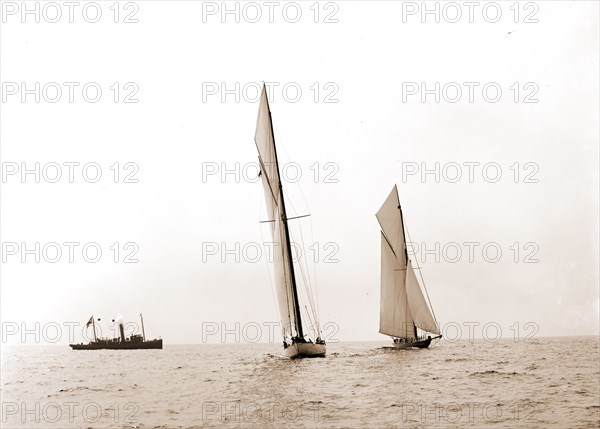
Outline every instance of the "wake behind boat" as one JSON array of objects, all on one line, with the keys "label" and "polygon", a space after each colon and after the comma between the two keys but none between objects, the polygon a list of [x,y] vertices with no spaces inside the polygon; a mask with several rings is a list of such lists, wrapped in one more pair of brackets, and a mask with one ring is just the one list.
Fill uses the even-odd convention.
[{"label": "wake behind boat", "polygon": [[[381,227],[381,286],[380,309],[380,328],[379,332],[392,337],[394,348],[428,348],[432,340],[442,338],[430,302],[426,301],[406,249],[405,228],[396,185],[391,192],[376,215]],[[431,333],[435,334],[434,338],[424,333]],[[420,335],[418,330],[422,331]]]},{"label": "wake behind boat", "polygon": [[[290,234],[288,223],[291,219],[287,217],[283,189],[281,182],[271,115],[265,86],[263,85],[256,128],[255,141],[259,154],[260,172],[264,189],[266,204],[273,243],[278,251],[274,252],[275,288],[280,319],[282,326],[284,353],[287,357],[293,358],[302,357],[325,357],[326,349],[325,341],[321,339],[317,313],[312,303],[314,302],[307,287],[308,298],[305,306],[301,307],[299,299],[290,240]],[[314,321],[318,338],[313,342],[305,337],[301,308],[305,308],[308,319]]]},{"label": "wake behind boat", "polygon": [[147,340],[146,341],[142,313],[140,315],[142,331],[142,335],[136,334],[137,335],[132,334],[127,339],[125,336],[124,326],[122,321],[118,322],[120,337],[112,338],[98,338],[97,336],[94,315],[90,318],[85,327],[92,325],[93,329],[94,340],[86,344],[81,343],[77,344],[70,344],[70,347],[74,350],[97,350],[101,349],[120,350],[143,349],[162,349],[162,339],[157,339]]}]

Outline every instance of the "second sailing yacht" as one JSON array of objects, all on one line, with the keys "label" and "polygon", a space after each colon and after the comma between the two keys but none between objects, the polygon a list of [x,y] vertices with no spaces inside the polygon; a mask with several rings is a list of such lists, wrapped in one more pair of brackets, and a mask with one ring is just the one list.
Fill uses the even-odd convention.
[{"label": "second sailing yacht", "polygon": [[[431,305],[426,300],[416,275],[412,262],[409,258],[406,246],[405,229],[401,207],[396,186],[395,185],[376,215],[381,227],[381,286],[380,309],[380,328],[379,332],[392,337],[394,346],[400,348],[427,348],[433,339],[441,338],[440,331],[435,319]],[[433,338],[429,335],[425,337],[427,332],[437,335]],[[424,332],[420,336],[418,329]]]}]

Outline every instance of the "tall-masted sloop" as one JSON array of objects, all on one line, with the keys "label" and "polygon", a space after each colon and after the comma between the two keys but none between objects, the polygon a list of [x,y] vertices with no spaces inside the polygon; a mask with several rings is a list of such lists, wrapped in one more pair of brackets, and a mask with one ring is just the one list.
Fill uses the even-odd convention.
[{"label": "tall-masted sloop", "polygon": [[[255,142],[259,153],[260,173],[264,189],[266,204],[273,244],[274,254],[275,289],[283,337],[284,354],[290,358],[303,357],[325,357],[326,350],[325,341],[321,339],[318,317],[310,299],[301,307],[300,305],[290,241],[290,234],[283,190],[280,178],[280,174],[270,109],[265,86],[263,86],[258,115],[255,137]],[[305,308],[308,314],[312,314],[317,337],[314,342],[307,338],[301,312],[301,308]]]},{"label": "tall-masted sloop", "polygon": [[[380,327],[379,332],[392,337],[394,346],[400,348],[427,348],[433,339],[442,338],[430,303],[426,302],[412,263],[407,254],[404,222],[396,185],[391,192],[377,213],[376,217],[381,227],[381,286],[380,309]],[[425,333],[431,333],[437,335],[433,338]]]}]

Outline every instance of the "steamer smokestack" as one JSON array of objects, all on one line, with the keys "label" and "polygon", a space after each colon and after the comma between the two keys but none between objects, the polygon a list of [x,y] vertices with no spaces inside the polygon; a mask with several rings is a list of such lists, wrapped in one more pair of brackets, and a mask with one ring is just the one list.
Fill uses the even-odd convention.
[{"label": "steamer smokestack", "polygon": [[125,339],[124,326],[122,322],[119,323],[119,328],[121,340],[123,342],[125,342]]}]

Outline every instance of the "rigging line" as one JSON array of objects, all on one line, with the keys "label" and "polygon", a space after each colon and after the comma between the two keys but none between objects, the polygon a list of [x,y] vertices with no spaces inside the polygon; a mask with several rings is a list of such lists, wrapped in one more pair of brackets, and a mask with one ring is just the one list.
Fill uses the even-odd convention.
[{"label": "rigging line", "polygon": [[[309,320],[312,323],[313,333],[316,332],[317,338],[320,337],[321,333],[320,325],[318,315],[318,309],[315,300],[316,291],[313,290],[313,284],[311,280],[308,264],[308,255],[303,260],[298,262],[303,281],[305,287],[304,289],[310,308]],[[302,225],[297,225],[303,249],[306,249]],[[305,307],[306,311],[309,312],[309,309]]]},{"label": "rigging line", "polygon": [[[311,320],[315,318],[314,309],[314,301],[311,290],[310,289],[310,283],[309,278],[307,281],[307,274],[308,274],[303,266],[299,265],[299,267],[302,277],[305,288],[304,288],[306,296],[310,305],[310,307],[312,311],[312,316],[311,318],[309,313],[309,319],[314,326],[314,322]],[[305,310],[308,312],[308,309]]]},{"label": "rigging line", "polygon": [[[308,257],[298,259],[298,266],[299,266],[305,288],[306,295],[309,301],[312,313],[312,317],[318,324],[318,312],[316,312],[317,309],[315,305],[315,301],[314,296],[317,292],[313,290],[308,264]],[[298,235],[300,236],[301,247],[306,255],[306,249],[302,225],[298,224],[296,227],[298,231]]]},{"label": "rigging line", "polygon": [[[422,270],[420,268],[418,271],[423,284],[423,288],[424,288],[426,293],[427,299],[435,321],[437,322],[437,319],[432,305],[430,299],[425,283],[424,278],[422,274]],[[407,227],[405,222],[405,227],[407,235],[411,243],[412,243],[412,238],[411,240],[410,234]]]},{"label": "rigging line", "polygon": [[[268,260],[266,265],[265,263],[265,265],[269,277],[269,281],[271,288],[272,296],[275,304],[274,308],[278,308],[278,306],[275,289],[275,284],[274,280],[271,275],[271,272]],[[262,242],[264,243],[265,242],[262,227],[259,227]],[[259,219],[260,219],[262,212],[262,204],[259,204]],[[279,319],[279,315],[276,314],[277,319]],[[281,324],[284,321],[280,321]]]},{"label": "rigging line", "polygon": [[[310,285],[310,278],[307,271],[307,266],[305,267],[302,263],[302,258],[300,257],[296,262],[301,275],[304,286],[304,289],[306,296],[313,311],[313,316],[311,319],[310,314],[307,314],[309,320],[312,324],[314,322],[311,320],[315,317],[314,312],[314,302]],[[297,226],[300,233],[301,241],[301,248],[304,249],[304,243],[301,226]],[[297,236],[298,234],[292,233],[293,236]],[[308,309],[305,310],[308,312]]]},{"label": "rigging line", "polygon": [[[278,137],[277,140],[279,143],[279,147],[280,151],[283,150],[284,154],[287,159],[289,164],[290,158],[285,145],[281,143],[283,139],[278,127],[272,122],[272,126]],[[308,209],[308,205],[305,197],[300,186],[298,185],[298,181],[294,182],[290,182],[286,181],[286,186],[293,184],[298,191],[299,191],[302,198],[307,209],[306,211],[310,212]],[[287,200],[288,203],[291,207],[294,213],[299,213],[299,212],[294,205],[292,201],[289,197],[285,188],[283,190],[284,194],[288,197]],[[278,171],[281,181],[281,171]]]},{"label": "rigging line", "polygon": [[[318,327],[315,323],[313,319],[311,317],[310,313],[308,309],[305,304],[305,308],[307,316],[311,324],[312,331],[314,332],[315,329],[318,329]],[[321,336],[318,333],[317,332],[317,338]]]},{"label": "rigging line", "polygon": [[[301,187],[298,184],[297,188],[299,191],[306,208],[309,213],[310,211],[308,210],[309,206],[306,199]],[[285,146],[282,147],[282,148],[288,160],[290,159],[289,155]],[[276,125],[275,128],[279,137],[278,141],[281,141],[281,135],[280,131]]]},{"label": "rigging line", "polygon": [[[298,260],[298,265],[301,266],[302,272],[304,278],[304,274],[307,274],[306,278],[305,279],[305,286],[311,287],[310,281],[310,277],[308,276],[308,265],[306,261],[306,257],[302,258],[301,256]],[[306,253],[305,248],[305,244],[301,226],[299,224],[298,226],[298,234],[296,234],[300,236],[300,244],[303,252]],[[306,268],[306,273],[305,273],[304,268]],[[302,262],[304,262],[304,265],[302,265]]]},{"label": "rigging line", "polygon": [[[316,264],[313,259],[312,265],[313,271],[313,276],[314,286],[316,297],[316,301],[315,299],[316,304],[315,309],[317,316],[320,314],[319,309],[318,292],[318,288],[316,272]],[[312,218],[311,216],[310,223],[311,244],[312,243],[313,247],[315,242],[314,240],[313,229]],[[317,318],[317,322],[319,322],[318,317]],[[320,330],[320,325],[319,328]]]},{"label": "rigging line", "polygon": [[[306,275],[305,286],[310,303],[313,314],[313,318],[317,319],[316,318],[315,311],[315,305],[312,287],[312,283],[310,278],[310,274],[308,264],[308,258],[305,258],[304,263],[304,267],[306,271]],[[300,225],[298,229],[299,231],[300,237],[303,249],[306,249],[305,245],[302,227]],[[303,273],[304,276],[304,270]]]},{"label": "rigging line", "polygon": [[[296,208],[293,203],[292,199],[289,195],[286,189],[288,184],[291,184],[288,182],[286,182],[286,187],[283,187],[282,189],[287,202],[291,207],[293,214],[300,213]],[[310,216],[310,213],[309,215],[293,216],[293,218],[298,218],[306,216]]]},{"label": "rigging line", "polygon": [[[316,308],[312,295],[312,291],[308,269],[308,265],[306,262],[306,272],[304,272],[300,259],[297,264],[299,268],[304,281],[305,289],[313,311],[314,312]],[[286,146],[281,143],[282,141],[281,133],[278,127],[272,119],[271,123],[273,130],[277,135],[277,140],[279,143],[280,154],[282,149],[288,161],[290,158]],[[298,190],[301,196],[307,210],[305,211],[310,213],[306,199],[302,189],[297,182],[286,182],[286,184],[294,185],[294,189]],[[282,187],[283,194],[287,199],[288,207],[291,207],[293,213],[300,213],[293,204],[293,199],[288,196],[287,187]],[[302,247],[305,251],[301,226],[298,225],[299,230],[302,237]],[[296,216],[293,219],[309,216],[310,214],[306,215]],[[279,173],[280,180],[282,180],[281,170]],[[288,232],[290,230],[288,224]],[[317,293],[316,288],[314,293]],[[312,315],[316,318],[315,314]],[[312,218],[311,220],[311,226],[312,224]],[[315,279],[316,277],[316,271],[315,273]],[[306,279],[308,276],[308,282]]]},{"label": "rigging line", "polygon": [[[297,180],[294,184],[299,192],[302,199],[307,210],[306,211],[310,213],[309,206],[306,199],[301,186],[300,187]],[[289,155],[285,146],[282,147],[282,148],[288,160],[291,159]],[[275,126],[277,133],[279,136],[278,142],[282,140],[280,131],[279,131],[278,127]],[[302,171],[301,169],[301,173],[302,175]]]}]

